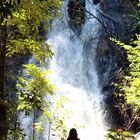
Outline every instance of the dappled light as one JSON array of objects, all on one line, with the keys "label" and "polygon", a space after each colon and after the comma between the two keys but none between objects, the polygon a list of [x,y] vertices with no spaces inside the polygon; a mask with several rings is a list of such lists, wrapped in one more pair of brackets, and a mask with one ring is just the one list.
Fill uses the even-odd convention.
[{"label": "dappled light", "polygon": [[140,0],[130,0],[126,1],[116,0],[27,0],[0,0],[0,140],[140,140]]}]

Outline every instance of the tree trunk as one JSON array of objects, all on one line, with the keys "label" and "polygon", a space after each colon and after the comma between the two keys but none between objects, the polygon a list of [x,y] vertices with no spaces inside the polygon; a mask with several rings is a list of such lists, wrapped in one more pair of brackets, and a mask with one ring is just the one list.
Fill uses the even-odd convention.
[{"label": "tree trunk", "polygon": [[4,83],[5,79],[4,81],[5,73],[5,65],[6,49],[6,39],[7,35],[6,34],[6,25],[0,25],[0,140],[4,140],[8,130],[8,125],[6,113],[7,109],[7,104],[5,100],[4,91]]},{"label": "tree trunk", "polygon": [[33,138],[31,139],[35,140],[35,128],[36,116],[36,110],[37,109],[33,108]]}]

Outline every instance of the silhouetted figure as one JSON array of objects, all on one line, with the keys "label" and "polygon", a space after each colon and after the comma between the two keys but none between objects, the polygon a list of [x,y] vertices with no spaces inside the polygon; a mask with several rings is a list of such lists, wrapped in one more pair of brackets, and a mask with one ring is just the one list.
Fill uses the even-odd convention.
[{"label": "silhouetted figure", "polygon": [[67,139],[68,140],[81,140],[79,139],[78,138],[77,130],[75,128],[73,128],[69,131],[69,135]]}]

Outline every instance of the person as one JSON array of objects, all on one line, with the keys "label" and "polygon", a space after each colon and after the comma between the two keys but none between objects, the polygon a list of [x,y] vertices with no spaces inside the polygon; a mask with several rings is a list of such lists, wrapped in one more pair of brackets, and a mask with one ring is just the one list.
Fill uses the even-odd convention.
[{"label": "person", "polygon": [[73,128],[69,131],[69,135],[67,139],[68,140],[80,140],[78,137],[77,130],[74,128]]}]

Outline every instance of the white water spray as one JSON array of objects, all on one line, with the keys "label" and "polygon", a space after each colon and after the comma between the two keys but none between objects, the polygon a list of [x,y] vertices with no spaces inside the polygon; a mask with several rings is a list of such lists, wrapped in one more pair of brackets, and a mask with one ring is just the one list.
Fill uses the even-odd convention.
[{"label": "white water spray", "polygon": [[[96,54],[96,47],[98,42],[98,38],[100,26],[96,19],[87,14],[87,19],[82,29],[82,33],[77,37],[69,27],[67,22],[68,18],[67,11],[67,1],[64,0],[62,10],[64,17],[62,22],[58,20],[54,21],[54,26],[57,22],[57,24],[49,34],[49,38],[47,41],[47,43],[53,46],[53,51],[56,53],[51,63],[49,68],[56,72],[52,75],[51,79],[54,84],[58,90],[56,94],[59,95],[61,94],[69,99],[68,103],[64,104],[64,108],[73,112],[68,118],[65,118],[65,121],[69,129],[76,126],[84,126],[82,127],[77,127],[78,135],[81,140],[104,140],[104,136],[105,128],[103,120],[103,111],[101,105],[103,98],[101,94],[100,87],[98,80],[97,72],[95,64]],[[97,16],[96,8],[99,7],[92,4],[92,0],[86,0],[86,9],[94,15]],[[52,136],[50,140],[60,140]]]}]

